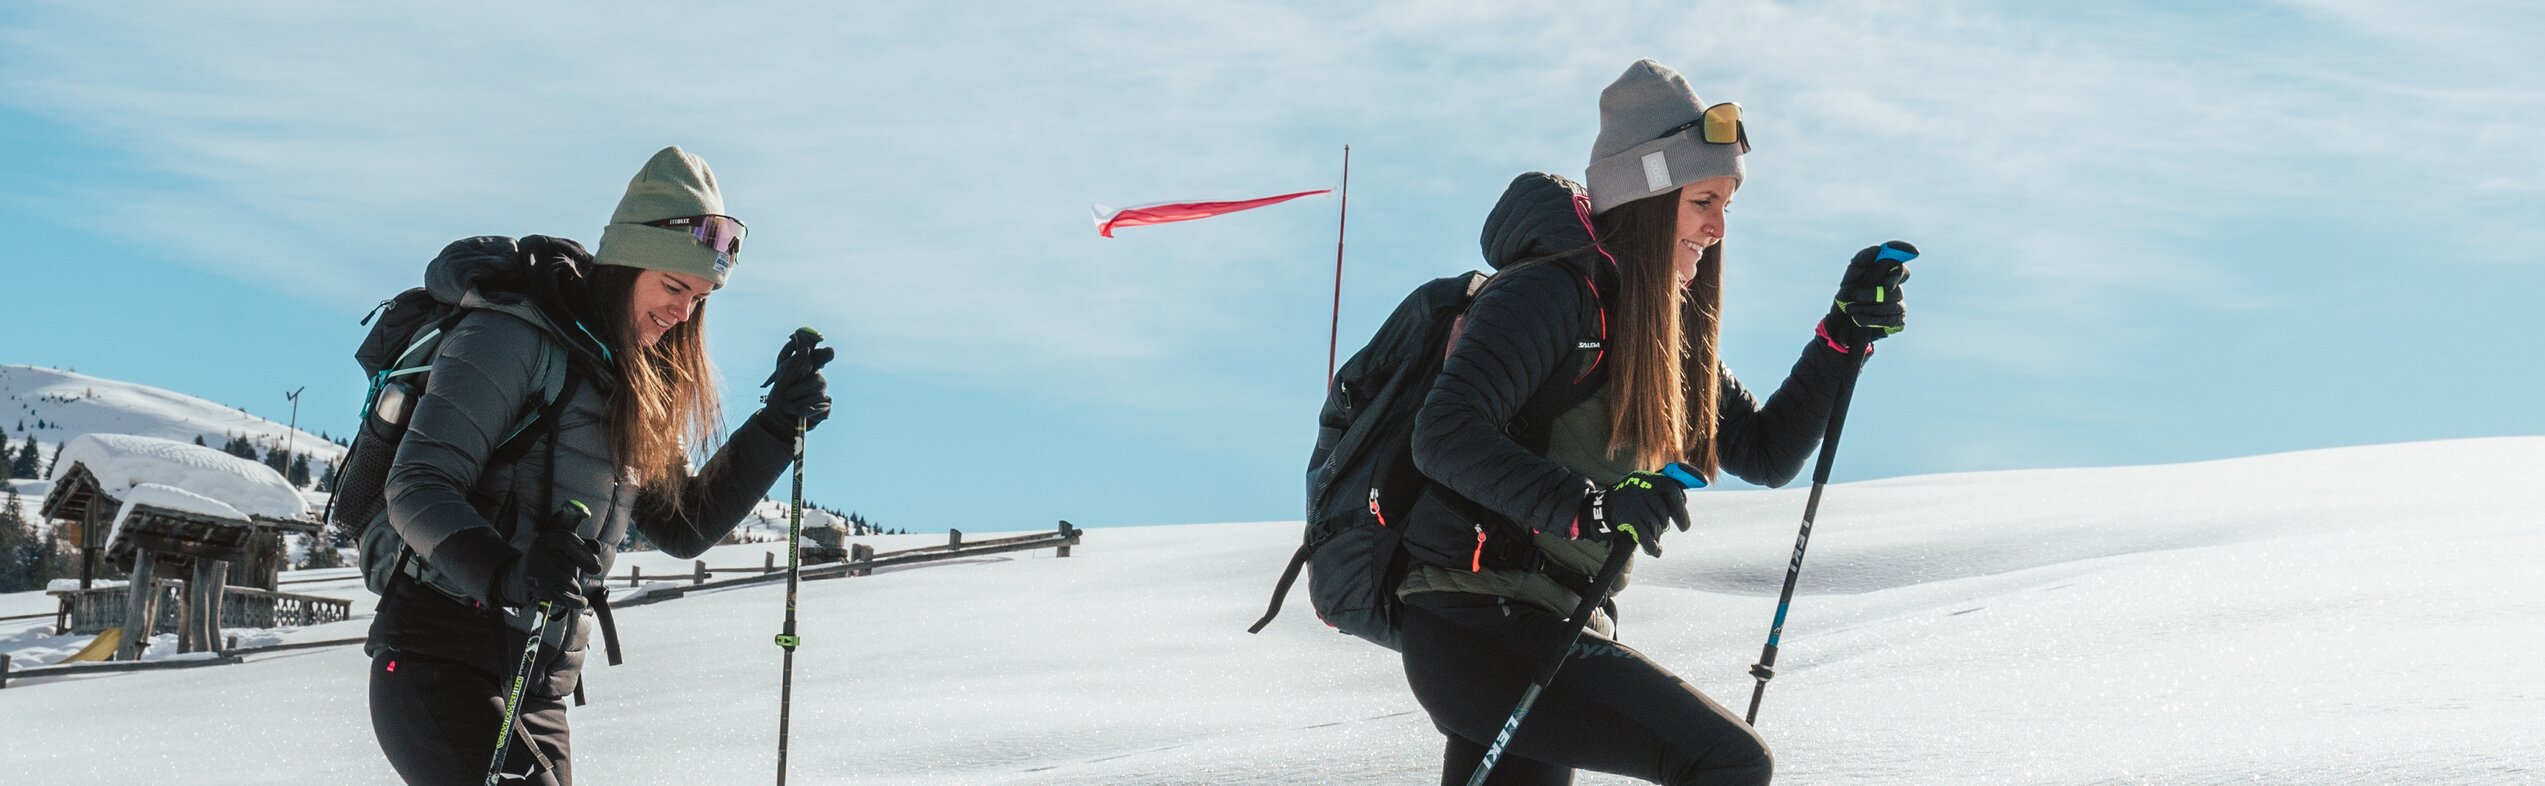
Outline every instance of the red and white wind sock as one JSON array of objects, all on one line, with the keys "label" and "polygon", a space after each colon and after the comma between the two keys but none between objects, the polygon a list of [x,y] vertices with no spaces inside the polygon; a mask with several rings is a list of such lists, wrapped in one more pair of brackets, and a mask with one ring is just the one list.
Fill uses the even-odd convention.
[{"label": "red and white wind sock", "polygon": [[1101,236],[1111,238],[1116,228],[1150,225],[1193,220],[1266,206],[1305,197],[1329,193],[1333,189],[1321,189],[1245,200],[1205,202],[1161,202],[1111,210],[1096,205],[1094,219]]}]

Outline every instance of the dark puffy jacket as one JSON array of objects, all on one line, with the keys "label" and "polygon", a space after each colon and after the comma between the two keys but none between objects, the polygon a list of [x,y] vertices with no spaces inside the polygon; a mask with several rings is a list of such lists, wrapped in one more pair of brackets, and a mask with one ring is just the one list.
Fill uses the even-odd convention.
[{"label": "dark puffy jacket", "polygon": [[[421,582],[399,580],[384,597],[366,649],[374,653],[384,648],[487,665],[502,675],[504,652],[518,653],[525,620],[493,610],[492,590],[519,573],[518,552],[528,546],[549,506],[580,500],[594,512],[579,533],[603,544],[605,572],[631,528],[668,553],[688,558],[706,550],[739,523],[790,462],[792,427],[756,414],[736,430],[697,476],[685,477],[678,505],[622,479],[627,473],[611,459],[608,405],[620,379],[575,315],[583,294],[582,262],[559,256],[536,261],[527,280],[492,281],[486,272],[516,267],[521,250],[510,238],[482,237],[453,243],[428,268],[427,285],[435,295],[472,309],[445,337],[387,478],[387,520],[421,560]],[[537,368],[541,345],[571,361],[572,379],[555,424],[509,461],[494,460],[493,452],[538,402]],[[546,667],[545,694],[571,692],[587,640],[581,625],[569,619]]]},{"label": "dark puffy jacket", "polygon": [[[1603,289],[1612,286],[1606,258],[1590,247],[1590,232],[1575,209],[1579,186],[1554,174],[1534,173],[1516,178],[1489,216],[1481,238],[1485,258],[1509,277],[1486,289],[1467,311],[1465,324],[1416,420],[1413,459],[1424,474],[1486,515],[1462,515],[1459,504],[1416,504],[1409,512],[1409,549],[1435,567],[1470,572],[1479,527],[1491,538],[1530,539],[1527,530],[1567,531],[1588,491],[1641,467],[1596,466],[1584,459],[1569,467],[1549,455],[1596,456],[1605,454],[1605,402],[1596,394],[1559,418],[1545,445],[1533,448],[1514,437],[1513,420],[1540,386],[1566,382],[1580,370],[1557,367],[1574,355],[1582,323],[1600,305],[1582,277],[1590,273]],[[1814,338],[1779,389],[1763,405],[1726,370],[1721,371],[1716,443],[1721,468],[1750,482],[1777,487],[1793,479],[1819,441],[1846,366],[1844,357]],[[1542,535],[1534,539],[1554,567],[1582,578],[1597,571],[1601,551]],[[1415,586],[1472,591],[1500,584],[1458,580],[1434,570],[1433,581],[1408,582]],[[1517,260],[1550,257],[1559,264],[1515,265]],[[1569,601],[1552,611],[1569,614]]]}]

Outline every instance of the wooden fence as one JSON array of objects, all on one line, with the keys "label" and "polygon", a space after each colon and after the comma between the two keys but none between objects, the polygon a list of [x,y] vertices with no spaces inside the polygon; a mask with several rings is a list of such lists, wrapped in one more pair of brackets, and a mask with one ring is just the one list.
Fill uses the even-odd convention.
[{"label": "wooden fence", "polygon": [[[342,599],[233,586],[224,588],[221,601],[221,626],[225,628],[262,628],[317,625],[350,619],[352,602]],[[56,613],[56,634],[92,635],[126,623],[129,586],[114,586],[57,592],[61,604]],[[162,596],[154,632],[175,633],[180,627],[178,608],[183,582],[179,580],[152,580]]]}]

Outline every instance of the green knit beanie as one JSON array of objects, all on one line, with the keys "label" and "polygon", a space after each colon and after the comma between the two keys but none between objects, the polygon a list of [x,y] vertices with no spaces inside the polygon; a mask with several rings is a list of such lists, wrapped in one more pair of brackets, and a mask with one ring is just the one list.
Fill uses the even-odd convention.
[{"label": "green knit beanie", "polygon": [[594,260],[598,263],[690,274],[709,280],[720,289],[727,281],[733,259],[701,244],[687,231],[645,225],[649,222],[703,215],[727,215],[713,173],[704,161],[674,145],[657,152],[633,178],[602,235]]}]

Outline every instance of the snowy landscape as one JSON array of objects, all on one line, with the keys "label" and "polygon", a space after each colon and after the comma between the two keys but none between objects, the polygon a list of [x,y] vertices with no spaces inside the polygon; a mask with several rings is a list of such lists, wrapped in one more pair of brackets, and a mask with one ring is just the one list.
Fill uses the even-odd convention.
[{"label": "snowy landscape", "polygon": [[[2545,437],[2513,437],[2346,448],[2177,465],[1936,475],[1834,485],[1828,491],[1760,726],[1778,756],[1780,782],[1880,784],[2545,784],[2545,592],[2535,564],[2545,560]],[[1264,635],[1245,634],[1300,531],[1296,522],[1098,529],[1066,560],[1047,551],[980,557],[803,585],[790,776],[795,782],[1023,784],[1416,783],[1434,780],[1440,741],[1406,690],[1393,654],[1324,629],[1300,597]],[[369,734],[360,648],[339,646],[250,656],[247,663],[172,671],[13,680],[0,695],[0,767],[14,782],[369,783],[393,781]],[[781,586],[710,591],[620,614],[627,664],[586,670],[591,705],[573,711],[579,779],[589,783],[725,783],[765,780],[774,770]],[[1743,704],[1805,495],[1797,489],[1702,492],[1691,503],[1699,525],[1635,572],[1621,635],[1725,704]],[[357,598],[357,620],[309,629],[245,633],[245,645],[360,636],[370,604],[355,579],[294,589]],[[40,623],[0,626],[0,651],[43,663],[83,644]],[[759,564],[766,544],[713,550],[710,564]],[[50,608],[39,592],[0,596],[0,615]],[[883,550],[943,541],[942,534],[859,538]],[[641,552],[621,561],[676,575],[687,563]],[[104,752],[98,743],[139,736],[152,744]]]}]

